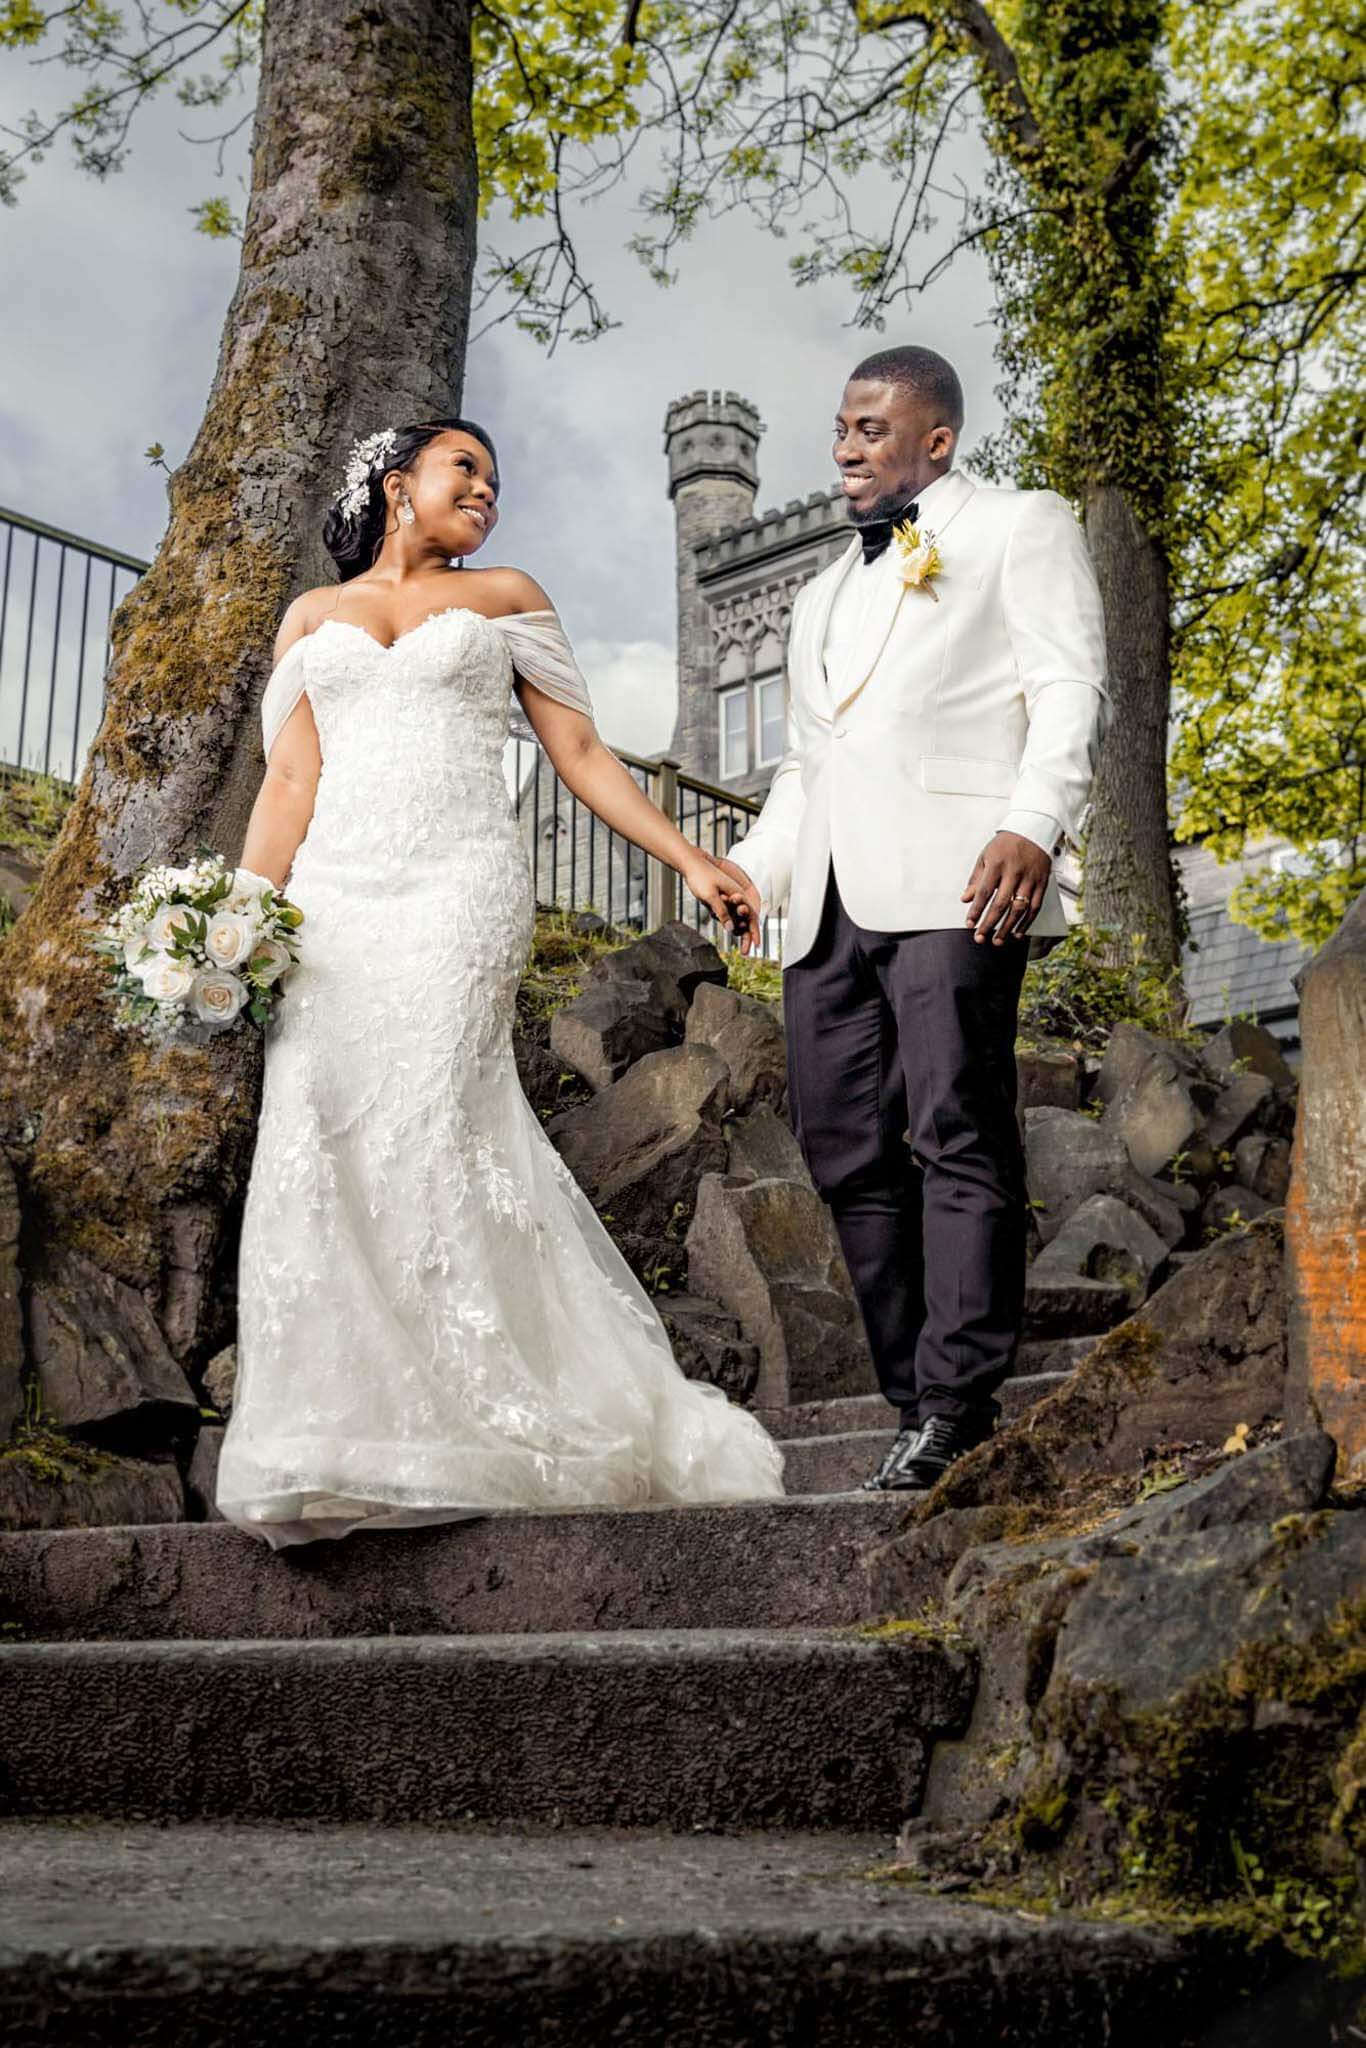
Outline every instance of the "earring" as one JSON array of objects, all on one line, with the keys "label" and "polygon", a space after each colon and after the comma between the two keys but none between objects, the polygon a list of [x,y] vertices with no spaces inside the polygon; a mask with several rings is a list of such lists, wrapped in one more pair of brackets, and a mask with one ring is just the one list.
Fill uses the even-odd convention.
[{"label": "earring", "polygon": [[400,502],[398,510],[399,517],[406,524],[412,525],[415,519],[415,513],[410,501],[405,497]]}]

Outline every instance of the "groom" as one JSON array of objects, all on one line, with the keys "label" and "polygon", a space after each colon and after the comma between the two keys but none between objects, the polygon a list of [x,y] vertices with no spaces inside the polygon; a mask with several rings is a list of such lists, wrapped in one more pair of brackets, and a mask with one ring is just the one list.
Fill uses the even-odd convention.
[{"label": "groom", "polygon": [[788,636],[788,744],[757,822],[722,864],[741,888],[751,948],[761,919],[788,901],[783,980],[793,1127],[816,1186],[833,1213],[882,1388],[901,1426],[869,1489],[923,1490],[995,1427],[995,1391],[1013,1365],[1023,1311],[1027,1199],[1017,1118],[1014,1040],[1029,934],[1063,936],[1067,926],[1051,863],[1078,824],[1110,713],[1100,595],[1077,519],[1059,494],[976,486],[951,466],[963,419],[962,387],[950,363],[930,350],[903,346],[868,356],[851,374],[835,424],[834,454],[856,535],[843,555],[798,591]]}]

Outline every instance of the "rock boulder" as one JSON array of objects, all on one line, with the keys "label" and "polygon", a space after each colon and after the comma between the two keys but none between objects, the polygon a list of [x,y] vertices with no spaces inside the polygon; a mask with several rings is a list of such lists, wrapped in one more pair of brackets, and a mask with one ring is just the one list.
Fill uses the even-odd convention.
[{"label": "rock boulder", "polygon": [[63,1250],[54,1255],[33,1282],[30,1300],[31,1349],[45,1414],[62,1427],[96,1424],[157,1407],[196,1410],[196,1397],[143,1297],[75,1251]]},{"label": "rock boulder", "polygon": [[1017,1089],[1017,1107],[1021,1118],[1027,1109],[1048,1106],[1076,1110],[1081,1102],[1084,1077],[1080,1055],[1063,1048],[1033,1047],[1016,1051]]},{"label": "rock boulder", "polygon": [[1274,1206],[1280,1206],[1287,1201],[1290,1179],[1290,1146],[1287,1140],[1261,1132],[1255,1132],[1237,1142],[1234,1149],[1235,1175],[1238,1183],[1248,1188]]},{"label": "rock boulder", "polygon": [[179,1472],[173,1458],[147,1460],[103,1454],[93,1455],[77,1444],[65,1450],[54,1447],[20,1448],[0,1453],[0,1530],[59,1529],[172,1522],[184,1520],[185,1500]]},{"label": "rock boulder", "polygon": [[743,1337],[738,1321],[716,1303],[685,1292],[657,1296],[655,1304],[668,1331],[679,1368],[690,1378],[706,1381],[721,1388],[732,1400],[743,1405],[751,1400],[759,1377],[759,1346]]},{"label": "rock boulder", "polygon": [[1134,1168],[1121,1132],[1107,1122],[1081,1112],[1043,1106],[1025,1113],[1028,1189],[1040,1238],[1045,1245],[1055,1237],[1069,1216],[1093,1194],[1109,1194],[1129,1203],[1169,1246],[1179,1243],[1184,1234],[1183,1216],[1173,1200]]},{"label": "rock boulder", "polygon": [[635,980],[597,982],[553,1014],[549,1028],[549,1048],[554,1057],[597,1090],[610,1086],[639,1058],[678,1042],[677,1016],[659,1000],[652,983]]},{"label": "rock boulder", "polygon": [[1169,1247],[1134,1208],[1110,1194],[1094,1194],[1072,1212],[1029,1270],[1036,1279],[1043,1274],[1076,1275],[1116,1284],[1124,1289],[1127,1311],[1137,1307],[1146,1296],[1153,1278],[1165,1264]]},{"label": "rock boulder", "polygon": [[1246,1227],[1228,1233],[1191,1258],[1131,1316],[1098,1340],[1070,1380],[952,1467],[937,1487],[912,1511],[917,1520],[956,1507],[1059,1501],[1083,1480],[1134,1471],[1151,1447],[1174,1441],[1222,1444],[1242,1422],[1253,1427],[1283,1414],[1286,1368],[1286,1327],[1282,1213],[1273,1210]]},{"label": "rock boulder", "polygon": [[593,966],[589,979],[590,988],[621,982],[644,984],[656,1009],[668,1019],[675,1039],[681,1039],[689,1008],[699,987],[708,982],[724,986],[728,978],[726,964],[713,944],[689,925],[678,919],[663,925],[639,939],[602,956]]},{"label": "rock boulder", "polygon": [[1214,1100],[1216,1089],[1195,1054],[1172,1041],[1160,1039],[1133,1024],[1120,1023],[1113,1032],[1095,1085],[1098,1098],[1106,1105],[1102,1126],[1122,1139],[1130,1159],[1140,1174],[1155,1175],[1170,1167],[1179,1155],[1185,1155],[1192,1173],[1201,1176],[1214,1172],[1214,1155],[1205,1131],[1205,1115]]},{"label": "rock boulder", "polygon": [[1285,1058],[1279,1041],[1267,1030],[1243,1018],[1229,1023],[1207,1040],[1199,1052],[1205,1068],[1218,1075],[1229,1078],[1239,1072],[1250,1071],[1265,1076],[1276,1089],[1294,1088],[1297,1077]]},{"label": "rock boulder", "polygon": [[225,1425],[205,1422],[201,1425],[186,1474],[185,1492],[191,1520],[220,1521],[224,1519],[215,1504],[218,1467]]},{"label": "rock boulder", "polygon": [[701,1177],[725,1169],[726,1145],[720,1123],[728,1102],[729,1072],[719,1056],[704,1046],[682,1045],[648,1055],[590,1101],[551,1120],[546,1130],[573,1174],[600,1210],[621,1209],[636,1232],[661,1231],[689,1212]]},{"label": "rock boulder", "polygon": [[859,1312],[829,1211],[811,1186],[776,1178],[743,1182],[713,1174],[702,1181],[687,1241],[689,1287],[721,1303],[737,1320],[745,1337],[759,1347],[759,1369],[753,1400],[759,1409],[783,1408],[798,1402],[876,1391],[876,1381]]},{"label": "rock boulder", "polygon": [[730,1177],[745,1180],[776,1178],[789,1179],[810,1187],[810,1180],[799,1145],[788,1124],[770,1106],[762,1105],[741,1117],[727,1117],[725,1122]]},{"label": "rock boulder", "polygon": [[787,1094],[786,1041],[782,1025],[774,1006],[744,995],[728,987],[704,982],[697,990],[687,1017],[686,1042],[707,1045],[726,1061],[731,1077],[732,1108],[741,1113],[761,1103],[783,1111]]}]

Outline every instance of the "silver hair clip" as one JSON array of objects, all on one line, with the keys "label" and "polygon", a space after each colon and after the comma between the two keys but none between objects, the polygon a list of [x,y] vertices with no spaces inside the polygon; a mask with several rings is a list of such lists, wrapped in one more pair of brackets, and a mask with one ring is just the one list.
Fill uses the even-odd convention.
[{"label": "silver hair clip", "polygon": [[366,506],[369,494],[370,474],[375,462],[392,454],[397,444],[397,430],[391,426],[355,442],[348,458],[342,490],[334,501],[339,511],[348,519],[356,517]]}]

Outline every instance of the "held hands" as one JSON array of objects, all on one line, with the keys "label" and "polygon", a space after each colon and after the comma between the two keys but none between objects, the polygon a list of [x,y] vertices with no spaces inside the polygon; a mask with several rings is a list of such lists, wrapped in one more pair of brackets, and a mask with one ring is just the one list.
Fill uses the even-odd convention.
[{"label": "held hands", "polygon": [[[749,951],[753,936],[745,921],[747,906],[730,880],[741,872],[731,863],[705,854],[694,848],[680,870],[684,882],[696,899],[707,907],[713,916],[726,930],[741,936],[742,951]],[[748,887],[754,894],[757,911],[757,893],[745,877]],[[753,929],[757,933],[757,918]]]},{"label": "held hands", "polygon": [[1004,944],[1006,937],[1023,937],[1041,907],[1052,864],[1049,854],[1027,837],[1008,831],[998,831],[979,856],[960,900],[971,899],[965,922],[974,927],[974,943]]},{"label": "held hands", "polygon": [[730,892],[733,920],[731,929],[739,934],[741,954],[745,955],[757,950],[761,942],[762,928],[762,907],[758,887],[746,870],[733,861],[716,855],[713,862],[738,888]]}]

